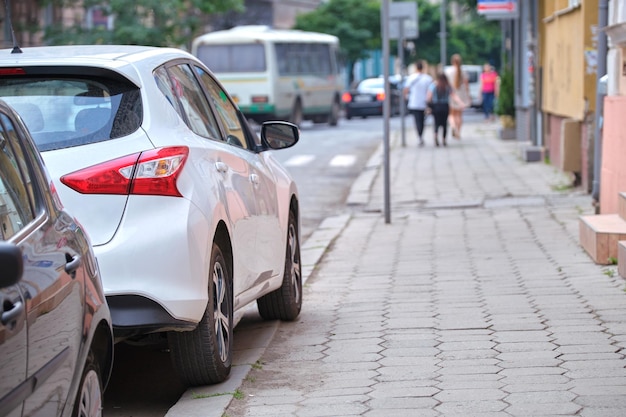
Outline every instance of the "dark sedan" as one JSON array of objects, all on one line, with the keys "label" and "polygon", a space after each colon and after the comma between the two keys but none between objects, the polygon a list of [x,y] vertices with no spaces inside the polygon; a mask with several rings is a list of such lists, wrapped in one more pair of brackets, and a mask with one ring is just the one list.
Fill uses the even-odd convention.
[{"label": "dark sedan", "polygon": [[113,337],[110,313],[105,300],[96,260],[88,238],[80,225],[63,209],[49,176],[26,128],[13,110],[0,99],[0,416],[62,416],[101,417],[103,392],[110,375],[113,357]]},{"label": "dark sedan", "polygon": [[[360,117],[365,118],[369,116],[379,116],[383,115],[383,104],[385,99],[384,82],[384,78],[380,77],[376,78],[368,78],[361,81],[351,90],[343,94],[343,101],[345,116],[348,120],[354,117]],[[400,113],[400,98],[401,94],[397,82],[390,81],[391,102],[390,102],[392,116]]]}]

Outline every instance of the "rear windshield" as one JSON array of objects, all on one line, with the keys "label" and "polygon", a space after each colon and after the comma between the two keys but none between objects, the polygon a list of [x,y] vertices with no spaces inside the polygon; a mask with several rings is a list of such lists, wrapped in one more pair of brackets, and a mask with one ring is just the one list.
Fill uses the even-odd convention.
[{"label": "rear windshield", "polygon": [[200,45],[197,49],[197,57],[214,73],[263,72],[266,70],[265,49],[262,44],[254,44],[249,44],[208,45]]},{"label": "rear windshield", "polygon": [[142,106],[139,89],[134,85],[106,79],[85,79],[73,77],[29,77],[0,79],[0,96],[19,113],[29,130],[39,150],[43,151],[65,148],[109,140],[125,136],[137,130],[142,122]]}]

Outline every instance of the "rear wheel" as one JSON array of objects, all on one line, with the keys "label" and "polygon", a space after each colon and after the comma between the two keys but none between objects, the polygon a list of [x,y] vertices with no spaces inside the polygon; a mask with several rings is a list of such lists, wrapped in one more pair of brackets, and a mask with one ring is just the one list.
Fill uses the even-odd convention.
[{"label": "rear wheel", "polygon": [[268,320],[277,319],[289,321],[296,319],[300,312],[302,304],[302,278],[299,237],[297,226],[296,217],[293,211],[290,211],[287,238],[286,252],[282,285],[280,288],[258,299],[257,302],[258,310],[262,318]]},{"label": "rear wheel", "polygon": [[303,114],[302,105],[299,99],[294,103],[290,117],[289,121],[297,126],[301,126],[303,119]]},{"label": "rear wheel", "polygon": [[99,368],[94,355],[90,350],[88,357],[82,376],[72,416],[75,417],[101,417],[103,405],[103,393],[102,380]]},{"label": "rear wheel", "polygon": [[331,111],[328,118],[328,124],[331,126],[337,126],[340,115],[340,105],[338,101],[334,99],[332,106]]},{"label": "rear wheel", "polygon": [[217,244],[213,244],[211,259],[211,274],[209,282],[209,301],[203,317],[195,330],[186,332],[168,332],[168,341],[174,366],[182,382],[188,386],[208,385],[224,381],[229,375],[232,363],[233,330],[232,274],[220,248]]}]

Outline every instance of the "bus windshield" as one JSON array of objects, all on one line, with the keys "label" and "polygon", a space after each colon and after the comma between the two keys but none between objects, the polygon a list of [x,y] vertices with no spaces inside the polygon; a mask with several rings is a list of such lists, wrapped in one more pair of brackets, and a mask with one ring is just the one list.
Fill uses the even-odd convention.
[{"label": "bus windshield", "polygon": [[197,57],[203,62],[215,73],[259,72],[266,72],[266,65],[264,45],[253,43],[248,44],[209,45],[200,45],[197,50]]}]

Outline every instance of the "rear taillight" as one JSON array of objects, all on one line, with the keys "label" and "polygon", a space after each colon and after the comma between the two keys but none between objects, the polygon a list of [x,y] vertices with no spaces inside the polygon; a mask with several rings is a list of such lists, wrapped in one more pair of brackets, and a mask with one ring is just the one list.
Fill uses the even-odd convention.
[{"label": "rear taillight", "polygon": [[342,100],[344,103],[348,103],[352,101],[352,95],[350,93],[346,92],[342,94]]},{"label": "rear taillight", "polygon": [[167,147],[143,152],[126,156],[76,171],[61,177],[61,182],[70,188],[82,194],[119,194],[154,195],[182,197],[176,185],[177,180],[188,156],[188,147]]},{"label": "rear taillight", "polygon": [[378,94],[377,92],[376,99],[378,101],[384,101],[385,99],[385,93],[383,92],[379,92]]},{"label": "rear taillight", "polygon": [[13,67],[15,68],[0,68],[0,76],[22,75],[26,74],[25,70],[22,68],[16,67],[18,68]]},{"label": "rear taillight", "polygon": [[251,98],[251,102],[254,103],[267,103],[269,102],[269,98],[266,96],[252,96]]}]

